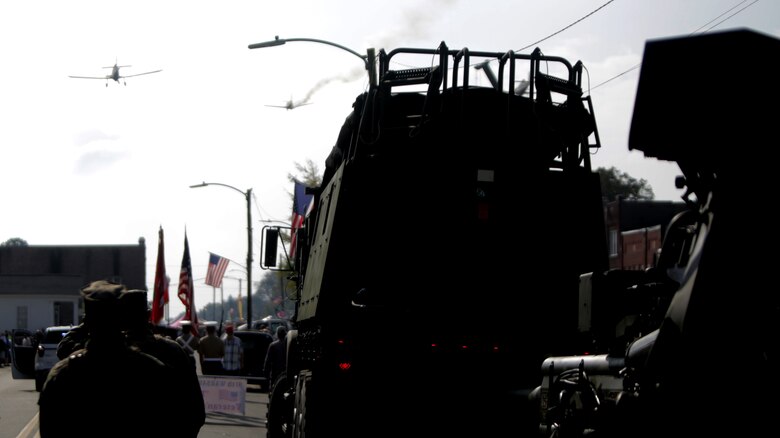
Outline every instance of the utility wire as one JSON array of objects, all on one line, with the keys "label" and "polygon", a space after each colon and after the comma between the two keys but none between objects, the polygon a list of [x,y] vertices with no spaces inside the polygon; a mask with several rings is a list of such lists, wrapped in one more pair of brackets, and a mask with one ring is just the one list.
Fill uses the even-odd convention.
[{"label": "utility wire", "polygon": [[[578,23],[589,17],[597,12],[606,6],[615,1],[616,0],[610,0],[600,6],[589,13],[561,29],[539,40],[520,49],[513,51],[516,53],[522,52],[522,51],[534,46],[572,27]],[[408,68],[413,68],[413,66],[408,65],[394,61],[392,62],[396,65],[399,65]],[[476,63],[469,66],[471,67],[480,63]],[[490,60],[490,62],[497,61],[495,60]],[[450,70],[454,67],[449,67]]]},{"label": "utility wire", "polygon": [[[725,15],[747,1],[749,0],[744,0],[727,10],[703,25],[689,34],[692,35],[696,33],[716,20]],[[714,25],[703,32],[704,33],[721,24],[722,22],[727,20],[759,0],[755,0],[750,4],[748,5],[726,18],[722,21]]]},{"label": "utility wire", "polygon": [[587,18],[594,14],[614,1],[615,0],[610,0],[608,1],[589,13],[579,19],[559,30],[541,39],[522,48],[514,51],[515,53],[519,53],[540,43],[572,27]]},{"label": "utility wire", "polygon": [[[733,13],[722,20],[714,24],[700,33],[705,33],[715,28],[758,2],[760,0],[753,0],[752,2]],[[727,14],[749,0],[743,0],[730,8],[692,32],[688,35],[693,35],[711,23]],[[611,81],[632,71],[635,70],[641,66],[641,62],[626,70],[594,86],[589,89],[591,91],[604,85]]]}]

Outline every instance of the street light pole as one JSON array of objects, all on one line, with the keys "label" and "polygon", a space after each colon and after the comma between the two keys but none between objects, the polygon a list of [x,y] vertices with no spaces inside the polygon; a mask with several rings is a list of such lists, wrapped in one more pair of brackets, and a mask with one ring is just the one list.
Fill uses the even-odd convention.
[{"label": "street light pole", "polygon": [[251,209],[251,195],[252,189],[250,188],[245,192],[237,188],[227,184],[210,182],[211,183],[203,182],[201,184],[191,185],[190,188],[194,188],[205,187],[211,185],[216,185],[226,187],[234,190],[242,194],[246,198],[247,214],[247,252],[246,271],[248,288],[247,289],[247,326],[250,330],[252,326],[252,264],[253,260],[252,255],[252,232]]},{"label": "street light pole", "polygon": [[[237,302],[238,310],[238,317],[239,321],[243,320],[243,316],[242,293],[242,278],[236,277],[225,276],[225,278],[230,278],[238,280],[239,284],[238,289],[238,298]],[[233,268],[227,272],[239,271]],[[246,275],[246,269],[242,272]]]},{"label": "street light pole", "polygon": [[281,39],[276,35],[274,40],[257,43],[255,43],[248,45],[249,49],[272,47],[286,44],[288,42],[294,42],[298,41],[309,42],[324,44],[333,46],[346,51],[360,58],[363,62],[366,70],[369,76],[369,82],[372,87],[376,85],[376,76],[372,67],[374,62],[375,54],[375,50],[371,48],[367,50],[367,55],[362,55],[351,49],[342,45],[326,40],[311,38],[291,38]]},{"label": "street light pole", "polygon": [[[239,320],[241,320],[243,315],[242,310],[242,305],[241,301],[242,295],[241,296],[242,290],[242,278],[225,275],[223,278],[238,280],[238,298],[237,302],[238,310],[238,316]],[[231,315],[231,320],[232,322],[233,318]]]}]

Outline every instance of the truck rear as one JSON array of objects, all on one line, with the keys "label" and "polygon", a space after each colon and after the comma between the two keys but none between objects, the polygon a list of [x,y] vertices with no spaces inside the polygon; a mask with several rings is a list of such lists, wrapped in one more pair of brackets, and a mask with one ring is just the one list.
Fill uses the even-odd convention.
[{"label": "truck rear", "polygon": [[539,382],[539,364],[548,356],[577,350],[577,288],[580,274],[608,268],[599,176],[591,169],[589,154],[600,145],[590,98],[581,92],[582,65],[535,51],[531,54],[451,50],[443,43],[436,49],[402,48],[377,54],[376,77],[368,91],[357,97],[327,163],[322,185],[313,189],[315,206],[298,233],[294,268],[297,285],[295,329],[288,336],[288,370],[270,394],[268,436],[392,436],[425,433],[460,436],[516,433],[537,427],[526,394]]}]

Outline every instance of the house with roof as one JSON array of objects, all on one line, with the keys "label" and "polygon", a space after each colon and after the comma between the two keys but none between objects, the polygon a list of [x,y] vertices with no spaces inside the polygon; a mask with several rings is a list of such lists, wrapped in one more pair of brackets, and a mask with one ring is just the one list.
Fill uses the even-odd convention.
[{"label": "house with roof", "polygon": [[13,329],[25,329],[33,331],[51,326],[78,324],[83,313],[83,302],[80,296],[80,289],[93,280],[107,279],[125,284],[129,289],[148,290],[146,283],[146,251],[145,240],[142,236],[136,245],[86,245],[50,246],[46,245],[0,246],[0,332]]}]

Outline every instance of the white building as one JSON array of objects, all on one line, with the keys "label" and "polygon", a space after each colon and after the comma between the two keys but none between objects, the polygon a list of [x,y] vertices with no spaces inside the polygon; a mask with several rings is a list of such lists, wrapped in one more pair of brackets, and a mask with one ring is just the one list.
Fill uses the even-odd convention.
[{"label": "white building", "polygon": [[102,279],[108,279],[125,284],[128,288],[148,290],[146,283],[145,239],[140,238],[138,245],[47,246],[0,246],[0,332],[13,329],[25,329],[33,331],[51,326],[78,324],[83,313],[83,304],[80,298],[80,289],[91,281]]}]

